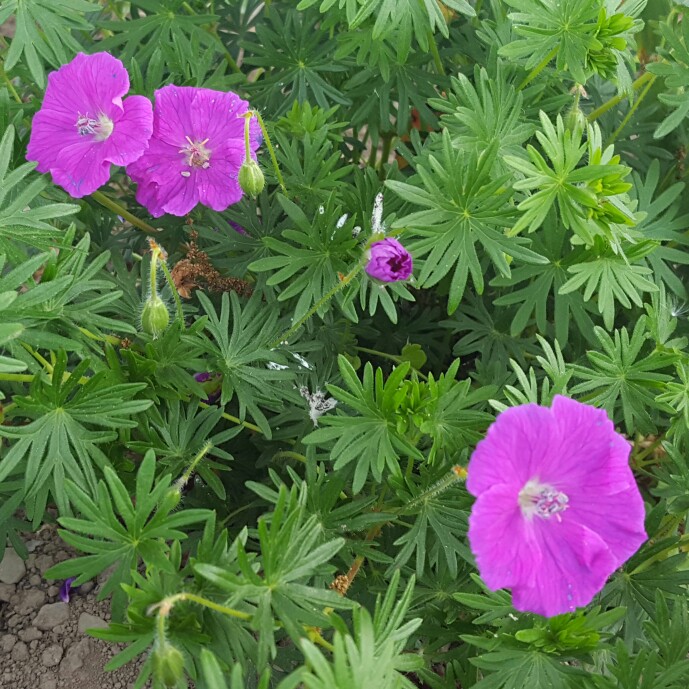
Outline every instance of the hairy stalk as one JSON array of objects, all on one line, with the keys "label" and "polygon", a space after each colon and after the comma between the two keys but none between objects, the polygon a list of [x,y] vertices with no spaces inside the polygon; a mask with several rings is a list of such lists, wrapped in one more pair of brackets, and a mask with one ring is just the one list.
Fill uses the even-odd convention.
[{"label": "hairy stalk", "polygon": [[6,73],[4,69],[4,61],[0,58],[0,74],[8,90],[14,99],[18,104],[24,104],[20,96],[9,77]]},{"label": "hairy stalk", "polygon": [[[412,510],[427,500],[440,494],[459,481],[466,480],[467,472],[465,468],[455,464],[448,474],[415,498],[400,508],[385,510],[400,515]],[[346,574],[338,576],[332,583],[330,587],[344,597],[365,561],[364,555],[359,555],[355,559]],[[389,522],[373,526],[368,531],[365,538],[365,542],[371,542]]]},{"label": "hairy stalk", "polygon": [[553,48],[539,64],[535,66],[519,85],[517,88],[518,92],[522,90],[542,72],[556,55],[559,49],[558,47]]},{"label": "hairy stalk", "polygon": [[[268,132],[261,114],[256,110],[250,111],[257,119],[261,128],[278,181],[280,187],[283,193],[287,196],[287,190],[280,170],[275,152]],[[247,144],[247,159],[250,159],[250,155],[248,151],[248,142]]]},{"label": "hairy stalk", "polygon": [[309,311],[269,346],[274,347],[289,339],[295,333],[324,305],[329,301],[341,290],[350,283],[355,276],[360,272],[363,267],[363,263],[358,263],[347,275],[343,276],[337,284],[330,290],[317,302],[313,305]]},{"label": "hairy stalk", "polygon": [[91,197],[100,204],[119,215],[141,230],[149,234],[159,234],[158,230],[142,220],[135,216],[118,203],[99,191],[96,191],[91,194]]},{"label": "hairy stalk", "polygon": [[183,307],[178,291],[168,267],[166,261],[162,260],[160,264],[161,267],[174,298],[176,306],[176,310],[177,318],[183,327],[185,326]]},{"label": "hairy stalk", "polygon": [[[588,122],[592,122],[594,121],[628,97],[626,93],[617,94],[590,113],[587,117]],[[644,86],[649,81],[655,79],[654,75],[649,72],[645,72],[632,83],[632,89],[636,91]]]},{"label": "hairy stalk", "polygon": [[196,455],[181,477],[175,482],[175,489],[180,490],[184,487],[191,477],[200,461],[206,456],[213,446],[211,442],[206,442],[199,452]]},{"label": "hairy stalk", "polygon": [[617,129],[613,133],[608,141],[609,144],[613,144],[624,129],[652,87],[657,77],[656,75],[652,75],[637,98],[634,102]]},{"label": "hairy stalk", "polygon": [[[253,618],[252,614],[224,606],[196,594],[186,592],[182,592],[167,597],[158,603],[150,607],[147,611],[149,615],[157,611],[156,628],[158,641],[161,645],[166,643],[166,628],[167,620],[175,604],[181,601],[192,602],[233,618],[245,621],[249,621]],[[329,642],[325,640],[315,627],[303,626],[310,640],[333,652],[334,648]]]}]

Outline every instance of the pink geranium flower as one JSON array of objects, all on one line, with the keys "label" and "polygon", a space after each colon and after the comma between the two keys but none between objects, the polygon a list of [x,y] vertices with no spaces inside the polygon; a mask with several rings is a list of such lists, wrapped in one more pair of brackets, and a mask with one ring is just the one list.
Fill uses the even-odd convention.
[{"label": "pink geranium flower", "polygon": [[37,170],[43,173],[50,172],[54,182],[62,187],[73,197],[80,198],[94,192],[109,180],[111,164],[128,165],[138,159],[145,149],[152,132],[153,117],[151,103],[143,96],[122,97],[129,91],[129,77],[122,63],[108,53],[103,52],[90,55],[79,54],[69,63],[49,75],[47,87],[41,109],[34,115],[26,159],[38,162]]},{"label": "pink geranium flower", "polygon": [[[153,135],[146,153],[126,170],[138,185],[137,199],[155,218],[167,213],[179,216],[187,215],[199,202],[219,212],[242,199],[242,193],[237,177],[246,155],[244,136],[245,120],[242,115],[248,111],[248,103],[235,94],[199,88],[168,85],[155,92],[155,101]],[[258,123],[252,120],[250,147],[253,158],[260,140]]]},{"label": "pink geranium flower", "polygon": [[551,409],[529,404],[509,409],[500,414],[474,452],[468,467],[467,489],[477,498],[469,520],[469,540],[482,578],[490,589],[512,588],[514,608],[547,616],[557,615],[588,604],[603,587],[610,574],[629,558],[647,538],[644,528],[644,505],[628,463],[630,443],[618,433],[604,411],[561,396],[555,396]]}]

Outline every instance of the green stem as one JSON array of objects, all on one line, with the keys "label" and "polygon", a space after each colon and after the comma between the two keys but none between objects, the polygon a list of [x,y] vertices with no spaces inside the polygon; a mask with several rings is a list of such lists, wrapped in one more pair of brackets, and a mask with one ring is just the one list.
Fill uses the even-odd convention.
[{"label": "green stem", "polygon": [[689,534],[684,534],[676,543],[650,557],[634,569],[630,574],[630,576],[640,573],[644,571],[653,564],[668,557],[673,554],[674,551],[679,549],[680,547],[689,543]]},{"label": "green stem", "polygon": [[[622,94],[617,94],[590,113],[587,117],[588,122],[592,122],[594,121],[628,97],[626,93],[620,93]],[[650,80],[655,79],[654,75],[649,72],[645,72],[632,83],[632,89],[635,91],[642,87]]]},{"label": "green stem", "polygon": [[305,456],[299,453],[291,451],[279,451],[273,455],[273,460],[282,459],[294,459],[302,463],[306,463],[307,460]]},{"label": "green stem", "polygon": [[159,298],[157,288],[157,266],[160,255],[160,249],[156,247],[153,250],[151,255],[150,272],[150,297],[151,301],[157,301]]},{"label": "green stem", "polygon": [[405,505],[395,511],[399,514],[403,514],[414,509],[427,500],[438,495],[446,490],[458,481],[465,480],[467,475],[466,469],[456,464],[446,476],[438,481]]},{"label": "green stem", "polygon": [[437,44],[433,32],[429,28],[428,36],[431,53],[433,57],[435,68],[438,74],[445,77],[445,72],[444,68]]},{"label": "green stem", "polygon": [[260,126],[265,140],[278,181],[281,189],[284,194],[287,195],[287,190],[280,170],[278,164],[277,158],[269,135],[261,114],[255,110],[251,113],[257,117]]},{"label": "green stem", "polygon": [[121,344],[121,339],[114,336],[108,335],[99,336],[91,332],[85,328],[78,326],[77,327],[78,330],[89,339],[100,342],[105,342],[111,344],[115,346]]},{"label": "green stem", "polygon": [[177,318],[184,328],[184,316],[182,303],[175,284],[166,262],[163,260],[160,264],[174,298],[176,306]]},{"label": "green stem", "polygon": [[101,192],[97,191],[91,194],[92,198],[103,206],[111,210],[125,219],[138,228],[147,233],[152,234],[159,234],[158,230],[135,216],[118,203],[114,201]]},{"label": "green stem", "polygon": [[271,347],[275,347],[287,340],[303,326],[321,307],[329,301],[340,291],[351,282],[354,277],[360,272],[363,267],[363,263],[359,263],[317,302],[311,308],[308,312],[270,345]]},{"label": "green stem", "polygon": [[[261,434],[264,434],[259,427],[249,422],[243,421],[237,417],[236,417],[225,412],[223,412],[221,417],[236,424]],[[203,408],[210,408],[211,405],[209,405],[203,402],[199,402],[200,406]]]},{"label": "green stem", "polygon": [[24,104],[19,94],[15,88],[11,80],[6,73],[4,69],[4,64],[0,62],[0,75],[5,83],[9,91],[15,100],[19,104]]},{"label": "green stem", "polygon": [[[160,635],[162,627],[162,638],[164,641],[165,635],[165,621],[171,612],[175,604],[180,601],[187,601],[196,603],[200,605],[234,618],[248,621],[252,619],[252,614],[240,611],[224,606],[192,593],[182,592],[165,598],[161,602],[149,609],[149,614],[157,609],[158,611],[158,632]],[[163,621],[161,626],[161,617]]]},{"label": "green stem", "polygon": [[204,445],[194,458],[187,469],[177,482],[178,486],[180,487],[184,486],[188,482],[195,470],[198,464],[212,448],[212,443],[206,442]]},{"label": "green stem", "polygon": [[623,119],[621,123],[609,139],[608,143],[610,144],[614,143],[617,138],[626,126],[653,85],[658,75],[653,75],[651,79],[646,84],[636,100]]},{"label": "green stem", "polygon": [[26,374],[4,373],[0,373],[0,380],[14,382],[32,382],[35,377],[33,374]]},{"label": "green stem", "polygon": [[[355,346],[354,349],[359,352],[370,354],[391,360],[398,364],[403,362],[402,357],[377,350],[359,346]],[[428,377],[416,368],[412,367],[412,370],[421,378],[427,381]]]},{"label": "green stem", "polygon": [[531,71],[519,85],[516,90],[521,91],[539,75],[556,55],[560,47],[554,47],[539,64],[534,67]]}]

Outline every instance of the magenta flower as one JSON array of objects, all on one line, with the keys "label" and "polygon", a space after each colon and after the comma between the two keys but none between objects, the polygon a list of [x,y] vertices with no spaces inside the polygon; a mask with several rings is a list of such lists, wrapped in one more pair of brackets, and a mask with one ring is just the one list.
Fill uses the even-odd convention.
[{"label": "magenta flower", "polygon": [[407,280],[411,275],[413,267],[412,257],[406,249],[396,239],[389,237],[371,244],[369,252],[369,258],[365,269],[368,275],[383,282],[391,282]]},{"label": "magenta flower", "polygon": [[[167,213],[178,216],[187,215],[199,202],[219,212],[242,199],[243,193],[238,182],[238,172],[245,158],[244,115],[248,110],[248,103],[235,94],[199,88],[168,85],[155,92],[153,134],[146,153],[126,170],[137,184],[137,199],[155,218]],[[254,118],[251,123],[250,147],[253,158],[259,145],[259,127]]]},{"label": "magenta flower", "polygon": [[146,148],[152,132],[153,120],[151,102],[143,96],[132,96],[122,99],[129,89],[129,77],[122,63],[107,52],[88,55],[80,53],[69,63],[49,75],[47,87],[41,109],[34,115],[26,159],[38,162],[37,170],[42,173],[50,172],[54,182],[65,189],[72,197],[80,198],[93,192],[109,181],[111,165],[128,165],[138,159]]},{"label": "magenta flower", "polygon": [[644,528],[644,505],[628,463],[631,444],[616,432],[605,411],[556,395],[551,408],[530,404],[509,409],[499,415],[475,450],[468,467],[467,489],[477,498],[469,520],[469,540],[482,578],[489,589],[512,588],[514,608],[547,616],[554,616],[588,604],[603,587],[609,575],[630,557],[647,538]]}]

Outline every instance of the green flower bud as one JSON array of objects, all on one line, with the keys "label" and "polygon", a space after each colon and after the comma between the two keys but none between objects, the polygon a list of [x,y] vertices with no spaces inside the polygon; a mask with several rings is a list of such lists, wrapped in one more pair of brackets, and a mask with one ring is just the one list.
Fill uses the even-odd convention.
[{"label": "green flower bud", "polygon": [[239,171],[238,179],[240,186],[245,193],[254,197],[260,194],[265,185],[265,178],[257,162],[250,158],[244,162]]},{"label": "green flower bud", "polygon": [[156,338],[166,329],[170,321],[170,317],[168,309],[166,305],[157,294],[149,297],[145,302],[141,317],[141,324],[144,332]]},{"label": "green flower bud", "polygon": [[176,648],[167,642],[164,643],[153,650],[152,660],[154,676],[159,680],[167,687],[174,687],[183,676],[184,664],[184,658],[181,652]]}]

